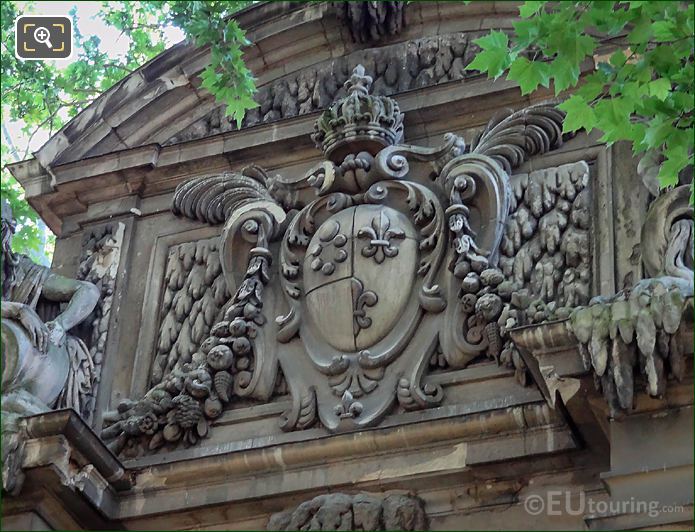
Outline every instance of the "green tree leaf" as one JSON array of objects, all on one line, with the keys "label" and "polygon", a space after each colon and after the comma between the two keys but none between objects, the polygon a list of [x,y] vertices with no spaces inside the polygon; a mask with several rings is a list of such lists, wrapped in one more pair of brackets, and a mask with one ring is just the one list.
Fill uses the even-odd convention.
[{"label": "green tree leaf", "polygon": [[588,105],[587,101],[582,96],[575,94],[557,106],[558,108],[566,113],[566,116],[563,123],[563,133],[568,133],[583,129],[590,131],[596,126],[596,119],[594,109]]},{"label": "green tree leaf", "polygon": [[466,66],[466,70],[477,70],[483,72],[487,72],[489,77],[498,78],[511,63],[513,59],[513,55],[508,49],[509,40],[506,34],[500,31],[493,31],[488,35],[472,41],[481,47],[482,51],[478,53],[472,62]]},{"label": "green tree leaf", "polygon": [[543,6],[547,2],[541,1],[533,1],[527,0],[519,9],[520,16],[523,18],[528,18],[536,14]]},{"label": "green tree leaf", "polygon": [[517,82],[521,89],[522,94],[527,94],[533,91],[540,85],[548,88],[550,76],[550,68],[548,64],[540,61],[530,61],[526,58],[522,56],[515,59],[509,70],[509,78]]},{"label": "green tree leaf", "polygon": [[671,88],[671,84],[669,80],[664,78],[658,78],[658,79],[651,81],[648,86],[650,95],[655,97],[662,101],[666,99],[669,95]]}]

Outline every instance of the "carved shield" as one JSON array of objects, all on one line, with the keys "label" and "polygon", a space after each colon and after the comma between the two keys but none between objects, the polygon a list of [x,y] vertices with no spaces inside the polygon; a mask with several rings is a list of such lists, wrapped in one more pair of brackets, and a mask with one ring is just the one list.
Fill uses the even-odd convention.
[{"label": "carved shield", "polygon": [[331,346],[345,352],[354,352],[370,347],[383,338],[397,323],[412,291],[418,259],[418,247],[417,232],[408,218],[394,209],[379,205],[363,205],[344,210],[328,219],[317,231],[310,242],[304,265],[304,280],[307,313],[316,332]]}]

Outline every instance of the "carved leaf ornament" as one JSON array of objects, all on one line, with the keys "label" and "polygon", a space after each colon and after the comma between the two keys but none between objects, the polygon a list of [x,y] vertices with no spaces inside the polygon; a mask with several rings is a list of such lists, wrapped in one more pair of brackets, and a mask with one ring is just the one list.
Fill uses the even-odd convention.
[{"label": "carved leaf ornament", "polygon": [[[500,360],[512,347],[505,328],[522,312],[496,261],[513,198],[508,174],[526,159],[561,146],[562,113],[549,105],[535,106],[493,121],[467,149],[463,139],[449,133],[441,146],[430,148],[401,144],[403,116],[395,99],[369,95],[371,79],[359,65],[345,86],[347,95],[333,104],[317,121],[314,139],[326,157],[298,183],[284,182],[281,177],[269,178],[258,166],[236,173],[192,179],[177,188],[172,209],[175,214],[211,224],[224,224],[218,247],[221,266],[230,299],[191,356],[172,365],[139,402],[125,402],[108,416],[103,434],[116,452],[136,454],[177,442],[193,444],[206,435],[211,421],[222,415],[238,396],[267,401],[275,391],[278,375],[284,376],[293,404],[280,420],[283,430],[300,430],[320,423],[331,432],[375,426],[396,405],[409,410],[439,405],[445,396],[440,386],[421,384],[438,344],[450,368],[463,367],[480,354]],[[313,197],[299,203],[297,190],[313,187]],[[411,171],[410,162],[427,162]],[[519,357],[507,356],[511,365]]]}]

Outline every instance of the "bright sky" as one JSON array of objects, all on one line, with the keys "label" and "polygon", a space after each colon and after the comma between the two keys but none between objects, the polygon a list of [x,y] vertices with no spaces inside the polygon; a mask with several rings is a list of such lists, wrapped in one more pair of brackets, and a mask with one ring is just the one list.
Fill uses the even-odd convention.
[{"label": "bright sky", "polygon": [[[101,3],[97,1],[71,2],[55,1],[40,1],[32,3],[22,2],[17,2],[19,10],[23,14],[46,15],[68,15],[73,6],[77,5],[77,26],[85,39],[96,34],[101,40],[99,48],[113,58],[122,57],[128,49],[129,39],[117,30],[104,24],[97,16]],[[21,131],[23,124],[19,122],[6,122],[7,128],[14,144],[21,158],[25,150],[28,138]],[[173,27],[164,29],[168,47],[184,39],[184,34],[180,29]],[[37,133],[31,141],[30,151],[35,151],[43,145],[48,139],[48,130]],[[71,63],[77,56],[76,49],[71,59],[53,62],[59,68],[64,67]]]}]

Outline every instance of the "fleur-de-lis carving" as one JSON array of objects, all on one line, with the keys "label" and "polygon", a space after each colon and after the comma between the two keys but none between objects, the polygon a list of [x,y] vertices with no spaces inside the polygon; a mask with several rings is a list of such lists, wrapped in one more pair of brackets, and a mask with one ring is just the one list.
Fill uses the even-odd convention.
[{"label": "fleur-de-lis carving", "polygon": [[363,239],[369,239],[369,243],[362,248],[361,252],[364,257],[373,257],[375,262],[379,264],[383,263],[385,259],[395,257],[398,253],[398,247],[392,244],[391,239],[404,239],[405,235],[404,231],[397,227],[391,228],[391,221],[386,213],[383,210],[371,220],[371,226],[366,226],[359,229],[357,236]]},{"label": "fleur-de-lis carving", "polygon": [[363,405],[359,402],[354,400],[352,393],[346,389],[341,398],[341,403],[335,406],[334,411],[336,415],[342,419],[347,418],[355,418],[359,416],[363,409]]},{"label": "fleur-de-lis carving", "polygon": [[379,301],[376,293],[369,290],[365,290],[361,281],[353,278],[352,283],[353,309],[353,330],[355,337],[363,329],[370,327],[373,320],[366,315],[366,307],[373,307]]}]

